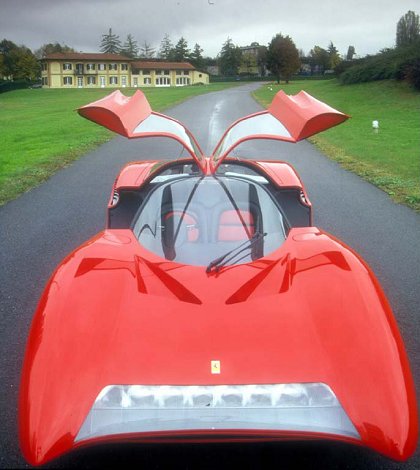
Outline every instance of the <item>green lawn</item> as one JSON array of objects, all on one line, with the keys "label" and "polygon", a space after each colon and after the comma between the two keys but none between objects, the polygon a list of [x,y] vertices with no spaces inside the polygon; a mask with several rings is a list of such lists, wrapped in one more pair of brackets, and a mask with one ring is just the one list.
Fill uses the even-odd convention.
[{"label": "green lawn", "polygon": [[[46,180],[56,171],[74,160],[99,144],[113,137],[113,133],[80,117],[74,110],[80,106],[101,98],[110,93],[111,89],[26,89],[0,94],[0,123],[1,135],[0,158],[0,205]],[[198,86],[143,89],[153,109],[159,111],[176,104],[190,97],[208,92],[220,90],[238,84],[234,83],[217,83],[206,86]],[[135,89],[124,89],[123,94],[130,95],[134,93]]]},{"label": "green lawn", "polygon": [[[409,88],[406,84],[389,80],[377,82],[342,86],[335,80],[312,81],[308,80],[278,85],[265,85],[255,92],[256,99],[267,106],[276,92],[281,88],[288,94],[295,94],[303,89],[315,97],[352,116],[347,122],[310,139],[329,156],[340,163],[344,167],[358,174],[387,192],[395,201],[404,203],[420,212],[420,93]],[[379,132],[375,133],[372,128],[372,120],[378,120],[380,127]]]},{"label": "green lawn", "polygon": [[[388,81],[342,86],[334,80],[312,81],[295,81],[287,85],[264,85],[255,92],[255,97],[266,106],[281,87],[289,94],[294,94],[302,89],[353,117],[349,121],[312,138],[322,150],[346,168],[357,173],[383,189],[395,199],[420,211],[420,93],[411,90],[405,84]],[[80,117],[74,111],[77,107],[105,96],[110,90],[97,89],[69,90],[29,89],[0,94],[0,127],[2,131],[0,154],[0,205],[48,178],[58,169],[71,162],[100,143],[112,138],[112,133]],[[144,90],[154,110],[161,110],[196,95],[237,85],[233,83],[214,83],[206,87],[152,88]],[[371,129],[374,118],[380,122],[380,129],[377,134]],[[132,94],[135,90],[125,89],[124,94]]]}]

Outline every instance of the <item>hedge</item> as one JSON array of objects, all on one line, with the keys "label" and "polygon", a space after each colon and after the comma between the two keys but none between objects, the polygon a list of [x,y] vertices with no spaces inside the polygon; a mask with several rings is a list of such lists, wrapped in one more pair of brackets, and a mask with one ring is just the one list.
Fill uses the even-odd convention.
[{"label": "hedge", "polygon": [[363,59],[359,60],[353,65],[347,61],[336,70],[338,74],[342,71],[339,77],[341,83],[348,84],[388,79],[406,80],[416,88],[420,90],[420,40],[409,46],[386,50],[374,56],[369,56]]}]

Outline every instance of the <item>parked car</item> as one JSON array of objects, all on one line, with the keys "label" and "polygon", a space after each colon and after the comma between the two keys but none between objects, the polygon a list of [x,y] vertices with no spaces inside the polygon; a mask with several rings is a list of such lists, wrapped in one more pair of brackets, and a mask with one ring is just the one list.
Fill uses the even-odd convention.
[{"label": "parked car", "polygon": [[386,296],[368,265],[350,247],[312,224],[312,205],[300,178],[289,163],[235,158],[229,156],[241,143],[253,139],[274,139],[293,143],[345,121],[347,116],[303,92],[291,97],[279,91],[268,110],[244,117],[228,128],[210,157],[204,156],[195,138],[182,123],[153,111],[141,91],[127,99],[118,90],[107,97],[79,109],[79,114],[129,138],[167,137],[181,143],[188,157],[169,161],[146,160],[127,164],[117,177],[111,191],[105,229],[67,256],[56,270],[45,289],[33,321],[24,362],[19,405],[21,448],[29,464],[40,465],[78,447],[111,441],[166,442],[213,442],[323,439],[341,441],[368,447],[395,460],[405,460],[414,452],[417,439],[417,412],[413,383],[404,346]]}]

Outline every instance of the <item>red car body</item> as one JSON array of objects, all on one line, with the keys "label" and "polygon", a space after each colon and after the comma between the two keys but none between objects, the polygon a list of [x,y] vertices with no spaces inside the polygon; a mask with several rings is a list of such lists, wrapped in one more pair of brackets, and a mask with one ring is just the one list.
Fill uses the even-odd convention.
[{"label": "red car body", "polygon": [[[312,226],[311,205],[302,184],[294,169],[285,162],[232,160],[228,155],[239,143],[252,138],[272,138],[294,142],[345,120],[346,116],[304,94],[288,97],[280,92],[270,109],[236,122],[222,138],[211,158],[204,157],[192,136],[178,122],[153,112],[142,94],[138,92],[131,100],[116,94],[80,109],[79,113],[130,138],[164,135],[181,142],[191,157],[174,162],[141,161],[126,165],[114,183],[108,210],[108,227],[72,253],[59,265],[45,289],[34,318],[28,342],[21,383],[19,417],[21,449],[28,462],[38,466],[77,447],[113,440],[148,442],[169,442],[181,439],[198,442],[247,440],[318,439],[340,440],[367,447],[396,460],[405,460],[414,452],[417,441],[417,410],[413,383],[404,346],[387,299],[369,266],[354,252],[334,237]],[[241,170],[257,185],[261,180],[275,200],[284,201],[284,217],[290,220],[284,240],[270,251],[247,262],[225,263],[223,256],[208,265],[180,261],[170,255],[163,256],[144,246],[135,225],[126,222],[135,219],[140,207],[151,204],[151,185],[165,185],[172,178],[180,184],[197,177],[197,185],[216,177],[230,185],[232,179],[241,180]],[[252,245],[256,215],[235,205],[234,209],[221,211],[215,236],[220,244],[243,242],[245,230]],[[195,211],[179,211],[171,198],[171,211],[164,214],[188,225],[183,246],[187,258],[205,231]],[[175,123],[180,130],[135,131],[152,115]],[[282,135],[259,131],[259,118],[279,120],[288,132]],[[255,133],[240,135],[238,127],[254,123]],[[153,405],[134,405],[136,396],[153,400]],[[336,431],[329,424],[329,413],[338,413]],[[276,423],[270,416],[286,417],[290,427]],[[310,393],[320,391],[326,406]],[[142,422],[141,413],[152,417],[149,424]],[[311,397],[305,402],[292,401],[298,396]],[[206,396],[206,406],[192,404]],[[107,407],[114,393],[119,398]],[[273,397],[278,392],[282,397],[277,403]],[[93,423],[98,415],[104,422]]]}]

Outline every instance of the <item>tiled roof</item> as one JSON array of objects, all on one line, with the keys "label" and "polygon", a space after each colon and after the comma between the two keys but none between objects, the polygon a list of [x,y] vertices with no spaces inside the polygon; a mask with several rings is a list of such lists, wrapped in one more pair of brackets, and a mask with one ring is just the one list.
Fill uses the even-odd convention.
[{"label": "tiled roof", "polygon": [[129,58],[119,54],[101,53],[81,53],[51,53],[44,57],[43,60],[58,60],[63,61],[67,60],[90,61],[117,61],[130,62],[133,69],[166,70],[196,70],[194,66],[187,62],[170,62],[155,60],[157,61],[134,61]]},{"label": "tiled roof", "polygon": [[132,68],[138,69],[169,70],[195,70],[194,66],[187,62],[170,62],[148,61],[135,61],[131,63]]},{"label": "tiled roof", "polygon": [[104,53],[53,53],[48,55],[43,59],[50,60],[81,60],[104,61],[125,61],[123,62],[131,61],[131,59],[122,55],[118,54]]}]

